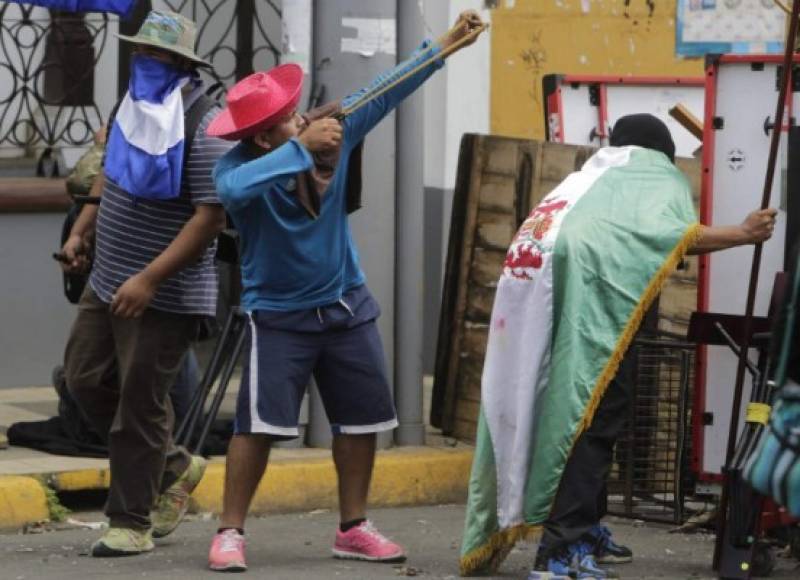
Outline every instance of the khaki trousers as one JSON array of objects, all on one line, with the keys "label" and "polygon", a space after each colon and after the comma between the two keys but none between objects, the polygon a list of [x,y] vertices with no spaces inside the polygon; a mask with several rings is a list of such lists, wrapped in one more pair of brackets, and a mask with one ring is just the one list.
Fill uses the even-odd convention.
[{"label": "khaki trousers", "polygon": [[150,527],[150,512],[158,495],[167,489],[188,467],[191,457],[185,449],[175,446],[172,437],[174,415],[168,394],[190,345],[196,339],[199,321],[198,317],[147,309],[140,318],[124,319],[111,315],[108,304],[100,300],[88,284],[78,305],[78,313],[67,344],[64,364],[67,387],[99,434],[108,440],[111,474],[111,482],[105,511],[112,527],[146,529]]}]

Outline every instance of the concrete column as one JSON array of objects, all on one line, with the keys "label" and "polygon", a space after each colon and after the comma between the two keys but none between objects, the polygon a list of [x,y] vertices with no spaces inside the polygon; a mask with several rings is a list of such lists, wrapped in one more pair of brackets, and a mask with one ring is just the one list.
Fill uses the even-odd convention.
[{"label": "concrete column", "polygon": [[[424,197],[424,105],[422,92],[418,92],[406,99],[397,111],[396,126],[396,185],[395,224],[397,239],[395,252],[396,260],[395,333],[396,353],[395,376],[395,397],[400,425],[394,438],[398,445],[424,445],[424,435],[422,387],[423,301],[424,267]],[[406,58],[418,45],[425,32],[418,2],[397,0],[397,31],[398,61]]]},{"label": "concrete column", "polygon": [[[384,39],[394,28],[396,0],[339,0],[335,2],[315,0],[313,4],[312,53],[312,75],[324,102],[340,99],[370,83],[377,75],[393,66],[396,61],[394,43],[387,44]],[[386,353],[388,374],[392,378],[394,365],[395,223],[393,212],[395,205],[395,122],[393,113],[372,130],[366,140],[363,168],[363,208],[350,217],[350,228],[358,249],[362,268],[366,274],[368,286],[383,310],[378,325]],[[330,445],[330,436],[318,393],[310,398],[308,445],[326,447]],[[391,433],[378,438],[378,446],[385,447],[391,443]],[[376,37],[382,41],[376,45]]]}]

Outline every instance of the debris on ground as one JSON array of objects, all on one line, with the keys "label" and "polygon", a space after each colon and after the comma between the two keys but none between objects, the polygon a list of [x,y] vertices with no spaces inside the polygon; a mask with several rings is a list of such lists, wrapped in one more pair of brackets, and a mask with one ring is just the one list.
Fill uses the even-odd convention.
[{"label": "debris on ground", "polygon": [[89,522],[70,517],[66,519],[65,523],[71,526],[84,529],[97,530],[102,530],[108,527],[108,523],[104,521],[97,521]]},{"label": "debris on ground", "polygon": [[26,535],[31,534],[41,534],[51,529],[48,527],[50,522],[46,521],[40,521],[31,523],[25,525],[22,530],[22,534]]},{"label": "debris on ground", "polygon": [[699,512],[692,516],[683,524],[675,528],[669,530],[669,533],[692,533],[706,527],[713,526],[717,518],[717,514],[716,510],[709,510]]}]

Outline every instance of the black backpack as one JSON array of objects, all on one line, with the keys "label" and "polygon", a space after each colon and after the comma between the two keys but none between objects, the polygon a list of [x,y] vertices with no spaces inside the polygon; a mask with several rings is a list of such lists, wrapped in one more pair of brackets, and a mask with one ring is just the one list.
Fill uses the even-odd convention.
[{"label": "black backpack", "polygon": [[[210,94],[216,89],[213,85],[208,91],[196,99],[185,113],[184,119],[185,130],[183,166],[185,172],[189,155],[197,129],[205,116],[212,107],[220,103]],[[64,294],[70,303],[77,304],[88,280],[89,274],[89,273],[72,274],[64,273],[63,278]],[[62,227],[61,238],[61,247],[65,243],[84,204],[76,203],[71,207],[66,216]],[[115,105],[110,114],[107,126],[111,128],[121,101]]]}]

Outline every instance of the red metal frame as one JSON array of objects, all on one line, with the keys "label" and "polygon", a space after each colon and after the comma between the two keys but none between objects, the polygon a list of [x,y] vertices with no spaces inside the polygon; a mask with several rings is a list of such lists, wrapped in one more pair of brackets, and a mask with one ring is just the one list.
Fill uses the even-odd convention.
[{"label": "red metal frame", "polygon": [[602,75],[564,75],[562,78],[562,83],[596,84],[601,83],[609,85],[614,84],[649,85],[678,85],[701,86],[705,85],[705,79],[701,76],[680,77],[672,76],[624,76]]},{"label": "red metal frame", "polygon": [[[720,63],[732,63],[751,64],[755,63],[774,64],[782,64],[784,58],[780,55],[723,55],[708,64],[704,78],[705,88],[704,132],[702,162],[700,222],[710,226],[713,201],[713,169],[715,145],[715,131],[713,127],[713,121],[716,114],[717,74]],[[706,395],[705,372],[707,361],[707,347],[699,346],[697,350],[692,418],[692,468],[700,481],[711,482],[723,482],[723,475],[703,471],[704,443],[703,415],[706,409]],[[699,259],[697,310],[708,311],[709,293],[710,262],[707,255],[702,255]],[[792,90],[787,93],[787,118],[792,119]],[[800,63],[800,54],[794,56],[793,63]],[[782,123],[781,130],[788,131],[789,127]]]},{"label": "red metal frame", "polygon": [[563,103],[560,83],[554,92],[547,96],[547,121],[549,130],[550,140],[554,142],[564,143],[563,118]]},{"label": "red metal frame", "polygon": [[599,91],[598,118],[598,127],[597,136],[602,144],[604,138],[605,139],[609,137],[607,130],[608,124],[608,106],[607,83],[600,83],[598,87]]},{"label": "red metal frame", "polygon": [[557,133],[554,134],[551,128],[550,141],[564,142],[564,131],[563,104],[561,94],[561,87],[565,84],[578,84],[597,85],[599,90],[598,119],[598,126],[596,134],[601,141],[608,138],[608,105],[607,86],[612,85],[623,85],[644,86],[659,85],[670,86],[674,85],[693,86],[705,86],[705,77],[644,76],[583,75],[564,75],[559,78],[558,88],[547,99],[547,118],[549,123],[552,118],[557,122]]},{"label": "red metal frame", "polygon": [[[707,226],[710,222],[713,193],[713,171],[714,145],[713,120],[716,115],[716,63],[710,63],[707,68],[705,77],[704,122],[700,210],[700,222]],[[704,430],[703,417],[705,410],[705,371],[707,363],[707,347],[698,345],[696,358],[694,398],[692,408],[692,469],[701,481],[722,481],[722,475],[703,472],[704,442]],[[708,255],[701,255],[699,258],[697,311],[708,311],[709,290],[707,281],[710,274],[710,266]]]}]

